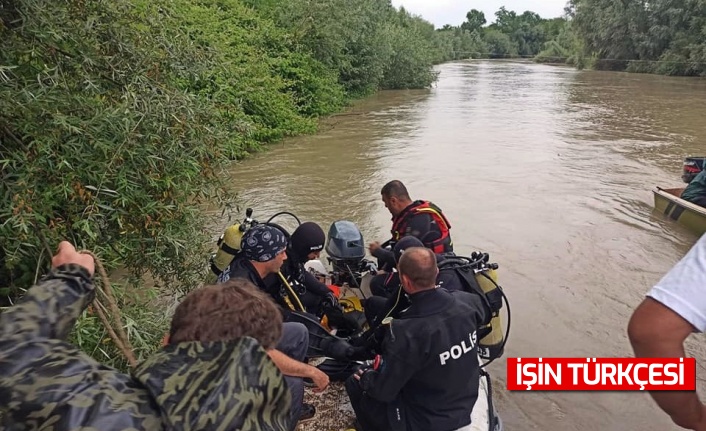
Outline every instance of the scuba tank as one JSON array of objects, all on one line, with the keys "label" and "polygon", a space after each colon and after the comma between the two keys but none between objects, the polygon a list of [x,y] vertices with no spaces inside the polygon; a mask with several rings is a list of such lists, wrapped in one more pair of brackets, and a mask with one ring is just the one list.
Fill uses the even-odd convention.
[{"label": "scuba tank", "polygon": [[502,319],[500,315],[500,310],[502,306],[503,293],[497,282],[497,264],[485,265],[475,271],[475,278],[479,286],[488,302],[491,314],[491,318],[488,324],[481,327],[482,332],[488,333],[478,341],[479,352],[479,356],[484,359],[492,360],[501,357],[504,352],[505,339],[502,328]]},{"label": "scuba tank", "polygon": [[477,294],[481,298],[490,317],[487,323],[478,327],[478,335],[480,339],[478,343],[480,358],[491,361],[503,356],[507,335],[509,331],[509,319],[506,334],[503,334],[501,312],[503,299],[507,301],[501,287],[497,283],[498,263],[488,263],[489,257],[488,253],[473,252],[470,258],[452,255],[447,255],[443,261],[439,262],[439,271],[449,270],[456,271],[466,291]]},{"label": "scuba tank", "polygon": [[[252,217],[253,209],[247,207],[245,220],[241,223],[236,223],[228,227],[225,231],[219,238],[217,242],[217,251],[211,258],[210,266],[213,274],[217,277],[228,268],[235,257],[240,251],[240,245],[244,232],[252,225],[253,221]],[[211,278],[214,278],[212,274]]]}]

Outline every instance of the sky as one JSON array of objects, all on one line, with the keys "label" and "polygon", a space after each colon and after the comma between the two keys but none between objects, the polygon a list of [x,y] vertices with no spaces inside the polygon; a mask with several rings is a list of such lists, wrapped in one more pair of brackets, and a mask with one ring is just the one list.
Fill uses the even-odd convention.
[{"label": "sky", "polygon": [[543,18],[552,18],[561,16],[568,0],[437,0],[392,0],[392,4],[397,7],[404,6],[406,10],[414,15],[420,15],[426,20],[434,24],[435,28],[440,28],[447,23],[456,26],[464,22],[466,13],[472,9],[477,9],[484,12],[488,25],[495,21],[495,12],[502,6],[511,11],[515,11],[518,15],[528,10],[537,13]]}]

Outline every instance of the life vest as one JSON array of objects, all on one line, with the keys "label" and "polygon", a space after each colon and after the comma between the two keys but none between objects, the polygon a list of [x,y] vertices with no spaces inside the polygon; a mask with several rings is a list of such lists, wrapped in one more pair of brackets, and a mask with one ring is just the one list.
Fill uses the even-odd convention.
[{"label": "life vest", "polygon": [[414,202],[413,206],[406,209],[393,220],[392,232],[392,241],[397,242],[407,233],[407,229],[410,221],[415,215],[427,213],[431,215],[440,231],[440,237],[430,242],[420,238],[426,247],[439,254],[453,251],[453,246],[450,234],[451,225],[439,207],[429,201],[423,201],[419,200]]}]

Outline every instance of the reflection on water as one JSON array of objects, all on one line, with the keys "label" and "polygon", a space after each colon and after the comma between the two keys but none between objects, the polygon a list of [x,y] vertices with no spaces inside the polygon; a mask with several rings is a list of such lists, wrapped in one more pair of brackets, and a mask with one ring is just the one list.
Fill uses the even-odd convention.
[{"label": "reflection on water", "polygon": [[[512,301],[512,330],[506,356],[631,356],[625,331],[628,318],[645,293],[696,240],[694,235],[652,211],[652,187],[680,186],[681,159],[686,155],[705,153],[706,82],[690,79],[573,70],[569,68],[514,62],[473,61],[440,65],[440,82],[430,91],[384,92],[359,103],[345,114],[331,119],[320,134],[292,139],[231,168],[232,180],[244,207],[252,206],[261,220],[283,209],[327,227],[336,219],[347,219],[359,224],[366,240],[387,239],[391,218],[380,200],[379,190],[389,179],[402,179],[414,198],[431,199],[449,215],[456,252],[467,254],[476,249],[487,250],[500,265],[501,282]],[[508,429],[659,430],[675,428],[645,393],[509,393],[504,390],[505,361],[491,365],[500,409]],[[698,361],[706,358],[698,336],[688,348]]]},{"label": "reflection on water", "polygon": [[[344,113],[326,121],[317,135],[292,139],[281,145],[274,145],[266,154],[260,154],[245,162],[234,164],[231,171],[234,186],[239,193],[241,206],[255,208],[255,217],[262,221],[279,211],[291,211],[302,220],[316,221],[326,229],[334,220],[347,219],[357,223],[365,237],[380,237],[389,220],[389,214],[378,219],[371,217],[379,211],[380,195],[374,192],[384,180],[380,175],[382,169],[380,153],[415,133],[416,126],[424,115],[418,109],[430,95],[429,90],[401,92],[382,92]],[[286,227],[293,227],[291,218],[276,218]]]}]

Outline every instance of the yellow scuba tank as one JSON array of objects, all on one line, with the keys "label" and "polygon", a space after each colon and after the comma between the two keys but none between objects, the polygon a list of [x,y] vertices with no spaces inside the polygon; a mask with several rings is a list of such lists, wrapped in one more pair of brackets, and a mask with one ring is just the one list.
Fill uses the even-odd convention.
[{"label": "yellow scuba tank", "polygon": [[244,233],[244,229],[240,229],[243,227],[239,222],[228,227],[218,240],[217,243],[218,248],[211,260],[211,271],[217,276],[221,274],[230,264],[240,250],[240,243]]},{"label": "yellow scuba tank", "polygon": [[484,266],[480,271],[475,273],[476,280],[488,299],[490,305],[492,316],[488,324],[479,329],[491,331],[478,342],[479,354],[483,359],[494,359],[502,356],[504,348],[504,335],[502,325],[502,319],[500,315],[500,311],[502,304],[502,293],[497,283],[497,274],[496,269],[492,267]]},{"label": "yellow scuba tank", "polygon": [[227,268],[235,257],[240,251],[240,244],[245,231],[256,222],[252,219],[253,209],[247,207],[245,219],[240,223],[236,223],[228,227],[225,231],[219,238],[217,242],[217,250],[210,260],[212,273],[206,282],[210,283],[214,283],[219,275]]}]

